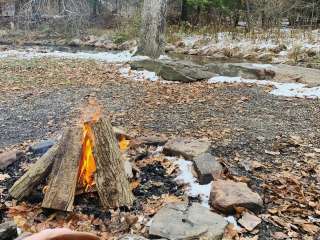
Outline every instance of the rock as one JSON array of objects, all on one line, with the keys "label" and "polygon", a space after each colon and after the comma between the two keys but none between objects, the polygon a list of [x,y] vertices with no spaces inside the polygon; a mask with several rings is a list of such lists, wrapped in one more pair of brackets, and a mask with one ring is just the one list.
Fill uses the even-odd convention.
[{"label": "rock", "polygon": [[244,183],[231,181],[232,180],[218,180],[213,182],[210,197],[210,203],[212,207],[225,213],[233,213],[235,207],[243,207],[248,209],[256,213],[260,211],[263,206],[263,202],[261,198],[258,194],[254,192]]},{"label": "rock", "polygon": [[270,67],[270,70],[274,71],[275,75],[274,80],[280,82],[297,82],[302,83],[308,85],[308,87],[315,87],[320,85],[319,78],[320,74],[320,70],[318,69],[314,69],[296,66],[292,66],[284,64],[279,64],[277,65],[272,65],[272,67]]},{"label": "rock", "polygon": [[74,39],[70,41],[69,45],[71,46],[75,46],[76,47],[81,46],[82,42],[80,39]]},{"label": "rock", "polygon": [[135,61],[130,63],[131,68],[134,70],[146,70],[154,72],[159,76],[161,76],[164,80],[171,81],[176,81],[186,83],[207,80],[217,75],[209,71],[205,67],[198,65],[185,61],[161,60],[157,60],[145,59],[147,60]]},{"label": "rock", "polygon": [[205,65],[208,69],[208,70],[220,75],[232,77],[241,77],[247,79],[256,79],[263,80],[267,79],[269,80],[274,78],[275,74],[271,69],[269,69],[265,68],[265,65],[261,64],[262,65],[257,64],[245,63],[230,63],[218,64],[213,63]]},{"label": "rock", "polygon": [[189,51],[188,49],[188,54],[191,55],[198,55],[200,51],[199,49],[190,49]]},{"label": "rock", "polygon": [[245,170],[249,172],[263,168],[263,166],[260,162],[252,160],[243,160],[239,162],[240,165],[245,168]]},{"label": "rock", "polygon": [[137,46],[137,41],[135,40],[130,40],[126,41],[124,43],[120,44],[118,48],[121,50],[129,50]]},{"label": "rock", "polygon": [[186,47],[186,46],[184,42],[184,41],[181,40],[181,41],[176,42],[175,46],[176,44],[176,47],[182,47],[180,48]]},{"label": "rock", "polygon": [[0,224],[0,240],[12,240],[16,238],[18,236],[17,231],[17,227],[15,223],[10,221],[11,222],[7,222]]},{"label": "rock", "polygon": [[273,53],[263,53],[259,55],[258,55],[257,59],[260,61],[267,62],[271,62],[272,60],[275,56]]},{"label": "rock", "polygon": [[272,52],[278,54],[283,51],[287,50],[287,46],[285,44],[281,44],[269,50]]},{"label": "rock", "polygon": [[165,145],[168,140],[167,138],[154,136],[149,136],[145,137],[140,137],[136,139],[136,145],[141,145],[154,146]]},{"label": "rock", "polygon": [[7,152],[0,154],[0,170],[3,170],[16,161],[21,157],[22,157],[23,153],[18,151],[11,151]]},{"label": "rock", "polygon": [[164,154],[172,156],[181,156],[188,160],[193,160],[193,158],[209,151],[210,147],[210,142],[204,140],[200,140],[184,138],[178,138],[169,141],[166,143],[163,150]]},{"label": "rock", "polygon": [[165,52],[170,52],[174,51],[176,47],[172,44],[167,44],[165,47]]},{"label": "rock", "polygon": [[213,180],[214,176],[218,176],[222,174],[223,169],[221,164],[216,160],[214,156],[213,156],[209,153],[204,153],[194,158],[193,160],[195,167],[196,172],[197,172],[200,184],[207,184],[211,182]]},{"label": "rock", "polygon": [[105,42],[102,47],[103,48],[110,50],[118,50],[118,46],[115,44],[111,42]]},{"label": "rock", "polygon": [[202,206],[198,203],[193,203],[192,206],[189,206],[185,203],[170,203],[158,211],[156,215],[155,215],[151,224],[149,234],[155,236],[162,237],[168,239],[197,239],[199,238],[204,239],[221,240],[225,229],[227,225],[226,220],[221,216],[210,211],[209,209]]},{"label": "rock", "polygon": [[42,155],[46,153],[55,143],[53,140],[48,140],[41,142],[37,144],[33,145],[30,147],[30,151],[34,154],[37,154]]},{"label": "rock", "polygon": [[147,238],[145,238],[145,237],[133,234],[126,234],[126,235],[119,237],[118,240],[147,240]]},{"label": "rock", "polygon": [[253,52],[252,53],[248,53],[243,56],[244,59],[251,60],[256,60],[258,56],[259,55]]},{"label": "rock", "polygon": [[99,40],[96,36],[92,35],[88,36],[88,39],[85,44],[90,46],[94,46],[95,43]]},{"label": "rock", "polygon": [[238,221],[240,225],[241,225],[247,230],[251,232],[252,231],[261,223],[261,219],[258,217],[254,215],[247,212],[245,212],[240,220]]}]

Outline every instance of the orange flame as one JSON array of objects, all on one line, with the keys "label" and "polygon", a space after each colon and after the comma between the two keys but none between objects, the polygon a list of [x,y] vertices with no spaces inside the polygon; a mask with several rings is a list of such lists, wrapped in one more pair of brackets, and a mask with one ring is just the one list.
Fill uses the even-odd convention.
[{"label": "orange flame", "polygon": [[99,120],[101,116],[101,109],[95,99],[89,99],[89,104],[82,109],[82,115],[83,129],[82,152],[80,162],[79,172],[78,179],[79,186],[84,188],[86,192],[95,185],[94,174],[96,171],[96,164],[93,153],[94,147],[94,136],[91,125]]},{"label": "orange flame", "polygon": [[120,150],[120,151],[124,152],[125,151],[128,149],[130,142],[130,140],[127,140],[125,136],[121,135],[119,138],[119,144],[118,142]]},{"label": "orange flame", "polygon": [[[79,187],[84,188],[86,192],[95,186],[95,182],[94,175],[96,171],[96,164],[93,153],[94,147],[94,134],[91,125],[99,120],[101,116],[101,109],[97,103],[94,99],[89,101],[89,105],[82,109],[83,114],[81,122],[84,122],[83,127],[82,153],[81,155],[79,171],[78,180]],[[127,140],[125,136],[121,135],[119,138],[118,142],[120,150],[124,152],[128,149],[130,141],[131,140]]]},{"label": "orange flame", "polygon": [[87,191],[92,187],[95,185],[94,174],[96,171],[96,165],[95,160],[93,155],[94,141],[92,130],[90,123],[85,123],[83,127],[83,133],[82,152],[82,156],[80,161],[79,176],[79,182],[85,189],[85,191]]}]

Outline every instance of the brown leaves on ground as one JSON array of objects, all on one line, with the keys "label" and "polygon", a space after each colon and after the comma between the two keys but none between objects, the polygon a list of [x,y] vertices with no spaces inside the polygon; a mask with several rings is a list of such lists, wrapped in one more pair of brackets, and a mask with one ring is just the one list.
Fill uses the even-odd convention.
[{"label": "brown leaves on ground", "polygon": [[68,60],[61,60],[44,58],[42,59],[21,60],[11,59],[1,59],[0,80],[0,93],[3,94],[15,92],[28,91],[30,95],[37,94],[41,94],[42,90],[46,90],[56,88],[60,88],[71,85],[75,86],[81,84],[87,86],[92,86],[99,87],[100,84],[107,80],[109,81],[121,79],[122,78],[114,65],[94,61]]},{"label": "brown leaves on ground", "polygon": [[[262,186],[267,194],[265,201],[268,207],[268,214],[265,215],[265,220],[278,227],[282,228],[285,232],[278,232],[274,233],[276,239],[285,239],[285,235],[298,240],[299,234],[313,236],[319,235],[320,227],[320,202],[319,198],[320,194],[320,182],[317,176],[320,155],[310,146],[298,136],[291,136],[287,139],[278,139],[274,145],[274,149],[280,152],[295,151],[299,156],[295,162],[288,161],[282,161],[279,171],[266,175],[260,174],[259,177],[263,179],[264,183]],[[276,158],[283,158],[278,154],[272,155]],[[271,163],[268,167],[272,167]]]}]

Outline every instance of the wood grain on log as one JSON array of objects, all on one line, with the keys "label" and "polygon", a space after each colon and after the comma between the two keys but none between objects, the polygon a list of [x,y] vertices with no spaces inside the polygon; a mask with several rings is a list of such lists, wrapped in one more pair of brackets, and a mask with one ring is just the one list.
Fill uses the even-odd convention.
[{"label": "wood grain on log", "polygon": [[50,179],[45,197],[42,204],[42,207],[47,208],[66,211],[73,211],[73,205],[77,183],[78,174],[82,148],[82,127],[74,127],[72,128],[68,128],[64,133],[60,142],[55,156],[55,160],[50,177]]},{"label": "wood grain on log", "polygon": [[53,165],[56,153],[58,148],[58,144],[56,144],[48,150],[48,152],[41,157],[36,163],[32,165],[30,169],[17,181],[15,183],[11,188],[8,193],[14,198],[18,200],[20,200],[25,197],[29,195],[32,191],[43,179],[47,177],[51,170]]},{"label": "wood grain on log", "polygon": [[125,173],[124,166],[118,144],[114,133],[110,121],[106,119],[101,119],[92,125],[92,129],[95,137],[94,154],[95,162],[96,160],[97,169],[95,176],[96,185],[102,205],[106,208],[114,208],[122,206],[128,206],[132,205],[134,199],[131,190],[130,185]]}]

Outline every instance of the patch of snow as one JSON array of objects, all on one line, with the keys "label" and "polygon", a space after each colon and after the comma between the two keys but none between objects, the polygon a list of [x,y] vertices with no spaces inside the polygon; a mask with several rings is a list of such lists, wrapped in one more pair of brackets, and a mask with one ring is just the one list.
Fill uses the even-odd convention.
[{"label": "patch of snow", "polygon": [[[253,37],[240,34],[235,36],[233,33],[227,32],[220,32],[210,37],[203,35],[201,39],[206,39],[208,43],[198,49],[205,55],[212,52],[220,52],[222,53],[226,50],[230,50],[236,54],[240,53],[245,54],[253,52],[259,54],[284,46],[285,46],[287,51],[283,51],[280,56],[283,58],[288,59],[290,50],[297,48],[304,52],[310,50],[320,54],[320,40],[319,31],[311,31],[306,34],[302,31],[298,31],[286,28],[283,28],[279,33],[275,32],[276,33],[265,32]],[[198,34],[193,36],[185,36],[182,38],[187,48],[193,47],[195,42],[201,38]],[[273,57],[277,59],[277,54]]]},{"label": "patch of snow", "polygon": [[308,220],[309,218],[310,222],[315,223],[320,223],[320,218],[315,218],[311,216],[308,216]]},{"label": "patch of snow", "polygon": [[48,57],[66,59],[78,59],[93,60],[106,62],[111,63],[123,63],[131,61],[137,61],[147,59],[149,58],[145,56],[134,56],[130,51],[114,52],[78,52],[74,53],[70,52],[55,51],[49,52],[38,52],[34,50],[28,51],[7,50],[7,51],[0,52],[0,58],[6,58],[10,57],[15,58],[24,59],[43,58]]},{"label": "patch of snow", "polygon": [[193,176],[192,171],[192,167],[193,165],[191,161],[186,161],[186,160],[182,158],[171,157],[167,157],[165,158],[173,162],[178,166],[180,171],[178,176],[174,179],[178,182],[181,182],[187,185],[187,194],[192,197],[200,197],[201,203],[205,207],[209,208],[209,201],[210,193],[212,185],[212,182],[208,184],[204,185],[200,185],[195,177]]},{"label": "patch of snow", "polygon": [[199,35],[195,35],[193,36],[188,36],[183,38],[182,40],[185,45],[186,46],[188,47],[192,47],[196,42],[204,38],[202,37],[204,36]]},{"label": "patch of snow", "polygon": [[241,229],[242,228],[238,225],[237,221],[234,216],[227,216],[229,217],[225,217],[225,219],[229,224],[233,224],[235,226],[236,230],[240,231]]},{"label": "patch of snow", "polygon": [[129,67],[123,67],[119,69],[120,74],[126,78],[131,79],[137,81],[142,81],[146,80],[153,81],[158,81],[159,79],[155,72],[151,72],[146,70],[139,71],[135,70],[131,70],[131,68]]},{"label": "patch of snow", "polygon": [[305,98],[310,98],[314,99],[316,98],[320,98],[320,87],[314,87],[308,88],[305,84],[297,83],[280,83],[272,81],[264,80],[260,80],[244,79],[240,77],[234,77],[218,76],[212,78],[208,80],[208,83],[244,83],[248,84],[267,85],[273,86],[275,88],[269,93],[276,96],[290,97]]},{"label": "patch of snow", "polygon": [[171,60],[172,58],[167,55],[159,55],[161,56],[157,59],[162,60]]},{"label": "patch of snow", "polygon": [[272,68],[272,65],[270,64],[256,64],[254,63],[250,65],[252,66],[252,67],[264,69],[265,68]]}]

